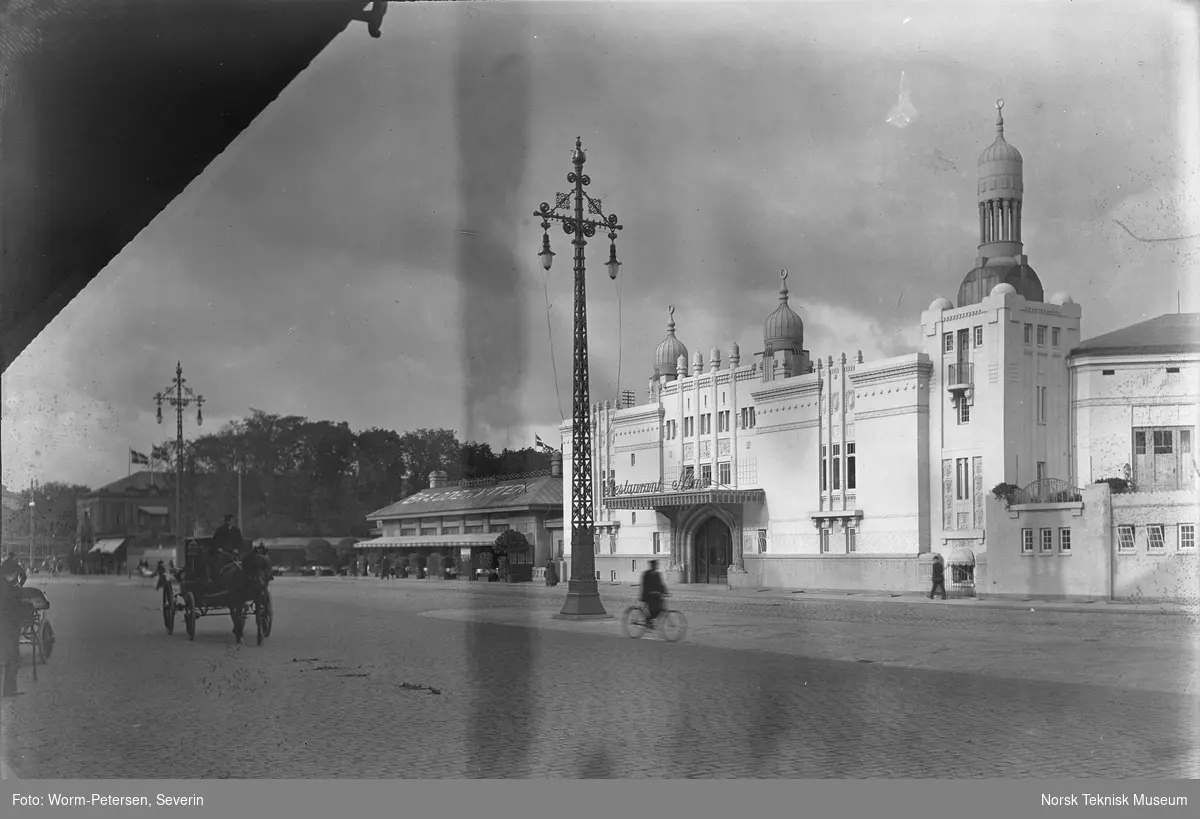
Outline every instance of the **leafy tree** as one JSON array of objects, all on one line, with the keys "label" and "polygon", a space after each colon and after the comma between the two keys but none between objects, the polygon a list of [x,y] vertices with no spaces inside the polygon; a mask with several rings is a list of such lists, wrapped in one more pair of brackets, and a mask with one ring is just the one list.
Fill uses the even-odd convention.
[{"label": "leafy tree", "polygon": [[515,530],[509,529],[501,533],[494,542],[493,551],[498,555],[517,555],[524,554],[529,548],[529,543],[524,534]]}]

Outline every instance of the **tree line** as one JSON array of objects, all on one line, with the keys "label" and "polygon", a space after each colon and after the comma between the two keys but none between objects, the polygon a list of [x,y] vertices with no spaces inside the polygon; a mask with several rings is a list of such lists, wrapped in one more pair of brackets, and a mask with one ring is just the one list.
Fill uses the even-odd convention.
[{"label": "tree line", "polygon": [[[241,467],[243,532],[250,537],[291,537],[367,536],[370,525],[364,516],[429,486],[429,472],[446,471],[449,480],[474,479],[550,469],[549,452],[531,447],[495,453],[487,443],[460,442],[453,430],[424,428],[403,433],[375,427],[354,433],[345,422],[315,421],[299,416],[270,414],[253,408],[248,417],[227,424],[219,430],[184,442],[185,499],[190,502],[187,518],[209,528],[218,524],[225,513],[237,514],[239,463]],[[170,440],[152,448],[156,467],[172,473],[176,462],[176,441]]]}]

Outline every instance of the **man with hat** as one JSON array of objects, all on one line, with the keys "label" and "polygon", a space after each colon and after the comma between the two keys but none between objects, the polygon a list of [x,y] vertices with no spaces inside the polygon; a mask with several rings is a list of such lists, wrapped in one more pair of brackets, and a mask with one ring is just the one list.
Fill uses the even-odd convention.
[{"label": "man with hat", "polygon": [[641,584],[641,591],[640,600],[647,606],[648,614],[646,629],[653,629],[655,621],[663,609],[663,599],[667,593],[665,583],[657,568],[658,560],[650,560],[648,569],[643,574]]},{"label": "man with hat", "polygon": [[4,669],[1,694],[5,697],[15,696],[21,693],[17,689],[17,671],[20,659],[19,647],[20,635],[20,624],[26,613],[27,604],[21,599],[19,579],[24,575],[24,570],[11,556],[0,565],[0,659],[3,663]]},{"label": "man with hat", "polygon": [[6,576],[11,573],[17,577],[17,586],[23,586],[27,581],[28,577],[26,571],[17,559],[15,552],[10,550],[7,554],[2,564],[0,564],[0,573]]}]

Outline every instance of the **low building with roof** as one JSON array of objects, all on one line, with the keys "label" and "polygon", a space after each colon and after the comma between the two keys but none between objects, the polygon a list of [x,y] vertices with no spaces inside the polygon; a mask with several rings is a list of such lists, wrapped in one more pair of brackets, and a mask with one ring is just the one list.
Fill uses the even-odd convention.
[{"label": "low building with roof", "polygon": [[142,470],[104,486],[80,498],[77,502],[77,537],[85,571],[110,573],[123,572],[126,564],[146,558],[153,563],[160,559],[180,561],[176,548],[174,525],[175,512],[174,475],[150,470]]},{"label": "low building with roof", "polygon": [[[541,567],[556,553],[556,537],[561,548],[563,486],[561,461],[554,456],[550,470],[490,478],[449,482],[445,472],[436,471],[430,474],[430,487],[366,516],[380,531],[380,536],[356,544],[355,548],[374,566],[382,558],[393,555],[424,556],[438,554],[457,563],[468,562],[476,569],[480,553],[490,550],[499,535],[508,529],[523,533],[532,547],[528,555],[511,557],[514,564]],[[557,531],[550,527],[557,523]]]}]

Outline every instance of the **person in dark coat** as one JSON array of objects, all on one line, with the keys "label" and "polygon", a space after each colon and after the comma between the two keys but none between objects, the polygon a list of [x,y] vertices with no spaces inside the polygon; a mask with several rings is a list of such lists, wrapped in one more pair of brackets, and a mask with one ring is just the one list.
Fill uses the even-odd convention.
[{"label": "person in dark coat", "polygon": [[241,530],[233,524],[234,515],[226,514],[222,525],[214,532],[212,544],[215,550],[222,551],[238,560],[242,559],[245,546]]},{"label": "person in dark coat", "polygon": [[26,615],[27,604],[21,600],[19,580],[21,567],[15,562],[6,560],[0,567],[0,660],[3,664],[2,696],[11,697],[22,693],[17,690],[17,673],[20,657],[19,651],[21,622]]},{"label": "person in dark coat", "polygon": [[548,559],[546,564],[545,577],[547,586],[556,586],[559,581],[556,568],[553,559]]},{"label": "person in dark coat", "polygon": [[15,582],[18,586],[22,586],[27,582],[28,576],[24,568],[17,559],[15,553],[10,550],[0,567],[0,573],[7,577],[11,572],[16,578]]},{"label": "person in dark coat", "polygon": [[940,588],[941,599],[946,600],[946,592],[944,584],[944,566],[940,555],[935,555],[934,562],[932,566],[932,587],[928,597],[932,600]]},{"label": "person in dark coat", "polygon": [[655,620],[663,610],[663,599],[667,594],[666,586],[657,568],[658,560],[650,560],[648,570],[642,574],[640,600],[646,605],[648,610],[647,629],[653,629]]}]

